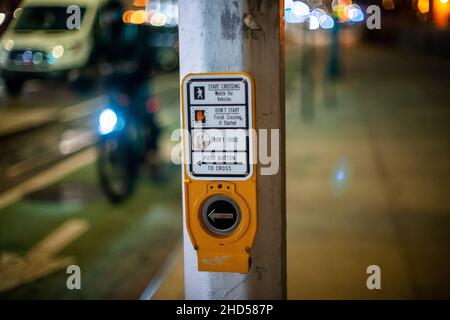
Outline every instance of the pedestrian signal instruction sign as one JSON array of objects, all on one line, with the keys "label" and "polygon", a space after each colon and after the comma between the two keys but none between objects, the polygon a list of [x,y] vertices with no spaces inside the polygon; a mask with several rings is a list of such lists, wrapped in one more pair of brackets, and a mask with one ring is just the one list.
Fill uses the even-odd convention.
[{"label": "pedestrian signal instruction sign", "polygon": [[253,102],[253,81],[246,73],[211,73],[209,74],[190,74],[183,81],[184,127],[187,131],[184,142],[185,152],[186,170],[191,179],[196,180],[247,180],[253,175],[252,135],[253,121],[252,116]]}]

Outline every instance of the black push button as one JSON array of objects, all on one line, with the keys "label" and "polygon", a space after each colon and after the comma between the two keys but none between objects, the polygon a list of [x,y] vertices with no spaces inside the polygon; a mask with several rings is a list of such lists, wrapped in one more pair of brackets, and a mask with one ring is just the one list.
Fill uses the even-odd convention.
[{"label": "black push button", "polygon": [[207,200],[203,207],[202,214],[202,218],[203,222],[207,229],[217,234],[228,234],[235,230],[239,224],[241,219],[241,215],[240,210],[237,204],[231,199],[225,196],[214,196]]}]

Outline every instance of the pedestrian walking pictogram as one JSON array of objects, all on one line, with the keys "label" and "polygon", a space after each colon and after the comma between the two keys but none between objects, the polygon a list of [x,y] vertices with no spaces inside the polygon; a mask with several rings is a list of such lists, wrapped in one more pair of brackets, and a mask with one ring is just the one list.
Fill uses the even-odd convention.
[{"label": "pedestrian walking pictogram", "polygon": [[201,86],[196,86],[195,88],[194,86],[195,98],[197,100],[204,100],[205,98],[205,87]]}]

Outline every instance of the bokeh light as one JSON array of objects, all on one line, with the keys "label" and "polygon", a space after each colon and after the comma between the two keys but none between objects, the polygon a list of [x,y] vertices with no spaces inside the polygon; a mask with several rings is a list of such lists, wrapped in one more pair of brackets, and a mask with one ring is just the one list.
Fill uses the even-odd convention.
[{"label": "bokeh light", "polygon": [[33,53],[30,51],[28,50],[24,52],[22,58],[25,63],[28,63],[32,61],[33,57]]},{"label": "bokeh light", "polygon": [[40,52],[36,52],[33,56],[33,63],[36,65],[40,64],[43,60],[43,54]]},{"label": "bokeh light", "polygon": [[418,0],[417,5],[417,7],[420,13],[424,14],[429,12],[430,8],[430,5],[429,0]]},{"label": "bokeh light", "polygon": [[292,4],[292,9],[291,9],[294,14],[299,17],[306,17],[309,15],[310,11],[308,5],[303,2],[299,1],[297,1]]},{"label": "bokeh light", "polygon": [[320,27],[323,29],[332,29],[334,26],[334,21],[332,17],[326,14],[321,16],[320,15],[319,21]]},{"label": "bokeh light", "polygon": [[62,45],[59,45],[55,46],[52,50],[52,56],[56,59],[58,59],[62,57],[64,53],[64,47]]},{"label": "bokeh light", "polygon": [[344,192],[344,191],[348,186],[350,178],[350,169],[347,160],[341,160],[334,169],[331,174],[331,187],[334,192],[338,194]]},{"label": "bokeh light", "polygon": [[13,13],[13,18],[18,18],[21,14],[23,10],[23,9],[19,7],[20,8],[15,9]]},{"label": "bokeh light", "polygon": [[311,30],[315,30],[319,28],[320,26],[320,25],[319,21],[317,17],[313,15],[310,15],[309,20],[309,29]]},{"label": "bokeh light", "polygon": [[299,23],[304,22],[304,19],[294,14],[292,10],[287,10],[285,13],[285,21],[289,23]]},{"label": "bokeh light", "polygon": [[167,21],[167,18],[165,14],[160,12],[157,12],[151,16],[150,21],[149,21],[152,26],[160,27],[165,25]]},{"label": "bokeh light", "polygon": [[382,7],[386,10],[393,10],[395,8],[395,4],[393,0],[383,0],[382,3]]},{"label": "bokeh light", "polygon": [[3,24],[6,18],[6,14],[2,12],[1,14],[0,12],[0,26]]},{"label": "bokeh light", "polygon": [[118,121],[118,119],[117,115],[112,109],[108,108],[101,112],[99,119],[99,132],[102,134],[106,134],[111,133],[114,129]]},{"label": "bokeh light", "polygon": [[10,51],[14,48],[14,44],[15,44],[13,40],[9,39],[7,40],[5,40],[3,46],[5,50]]},{"label": "bokeh light", "polygon": [[147,15],[145,11],[143,10],[137,10],[132,13],[130,19],[130,23],[135,24],[144,24],[146,21]]}]

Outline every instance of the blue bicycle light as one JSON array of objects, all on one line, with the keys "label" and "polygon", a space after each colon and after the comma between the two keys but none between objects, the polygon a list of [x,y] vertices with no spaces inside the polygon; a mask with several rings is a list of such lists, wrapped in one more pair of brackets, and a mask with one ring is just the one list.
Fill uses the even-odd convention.
[{"label": "blue bicycle light", "polygon": [[118,125],[118,117],[115,111],[109,108],[107,108],[100,113],[99,120],[99,126],[98,131],[99,129],[100,134],[105,135],[110,133],[115,130],[117,123]]}]

